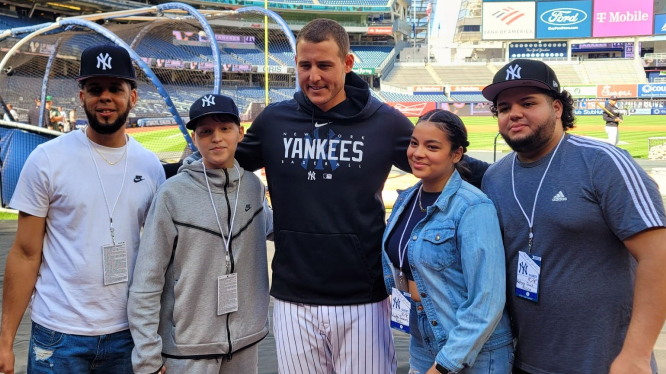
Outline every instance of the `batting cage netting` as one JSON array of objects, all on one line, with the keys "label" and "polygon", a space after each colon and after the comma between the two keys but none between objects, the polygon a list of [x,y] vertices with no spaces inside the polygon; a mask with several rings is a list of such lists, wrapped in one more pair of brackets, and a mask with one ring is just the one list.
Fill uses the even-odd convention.
[{"label": "batting cage netting", "polygon": [[[79,72],[81,52],[88,47],[103,44],[116,44],[127,48],[135,61],[139,99],[130,116],[127,132],[165,162],[175,162],[195,149],[184,126],[191,103],[206,93],[220,93],[234,98],[241,112],[241,119],[247,126],[268,103],[292,98],[295,88],[295,41],[292,33],[275,13],[258,8],[243,8],[233,11],[207,11],[202,14],[185,4],[169,3],[155,7],[77,18],[64,18],[53,24],[6,31],[0,41],[0,103],[3,113],[7,112],[7,103],[12,105],[16,123],[0,121],[0,146],[2,206],[9,203],[25,159],[37,145],[65,132],[86,126],[87,121],[80,104],[78,85],[75,79]],[[63,115],[62,121],[51,123],[52,114]],[[39,128],[52,126],[55,132]],[[29,113],[33,108],[30,120],[34,126],[29,126]],[[265,13],[268,27],[264,28]],[[264,46],[268,35],[268,49]],[[264,83],[268,82],[268,96]],[[35,110],[38,100],[41,108]]]}]

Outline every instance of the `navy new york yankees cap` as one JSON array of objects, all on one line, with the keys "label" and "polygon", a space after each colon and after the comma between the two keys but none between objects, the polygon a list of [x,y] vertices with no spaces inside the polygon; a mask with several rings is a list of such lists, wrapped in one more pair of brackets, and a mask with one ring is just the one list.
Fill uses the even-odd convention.
[{"label": "navy new york yankees cap", "polygon": [[548,65],[541,61],[525,59],[515,59],[503,67],[495,74],[492,84],[485,87],[482,92],[483,96],[490,101],[494,101],[499,93],[507,89],[517,87],[528,86],[540,88],[551,91],[561,92],[560,85],[555,73]]},{"label": "navy new york yankees cap", "polygon": [[81,55],[81,62],[79,76],[75,79],[79,82],[92,77],[114,77],[132,81],[136,80],[135,71],[129,53],[124,48],[114,45],[101,45],[90,47],[84,50]]},{"label": "navy new york yankees cap", "polygon": [[207,94],[196,100],[190,107],[189,114],[190,119],[186,126],[187,129],[194,130],[199,119],[209,114],[226,114],[232,116],[236,124],[240,125],[239,111],[233,99],[225,95],[213,94]]}]

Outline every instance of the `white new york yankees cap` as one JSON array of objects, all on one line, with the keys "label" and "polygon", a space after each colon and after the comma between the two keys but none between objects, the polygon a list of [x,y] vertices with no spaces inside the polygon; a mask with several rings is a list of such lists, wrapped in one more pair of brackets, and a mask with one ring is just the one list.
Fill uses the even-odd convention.
[{"label": "white new york yankees cap", "polygon": [[536,87],[551,91],[561,92],[561,87],[554,71],[548,65],[541,61],[525,59],[515,59],[503,67],[495,74],[492,84],[485,87],[482,91],[483,96],[490,101],[495,101],[498,94],[507,89],[517,87],[527,86]]},{"label": "white new york yankees cap", "polygon": [[132,81],[136,80],[135,71],[129,53],[124,48],[114,45],[101,45],[90,47],[84,50],[81,55],[80,75],[76,78],[77,82],[93,77],[114,77]]},{"label": "white new york yankees cap", "polygon": [[226,114],[232,116],[236,124],[240,125],[239,111],[233,99],[227,96],[218,94],[206,94],[195,101],[191,106],[189,111],[190,121],[186,124],[186,128],[190,130],[194,130],[199,119],[210,114]]}]

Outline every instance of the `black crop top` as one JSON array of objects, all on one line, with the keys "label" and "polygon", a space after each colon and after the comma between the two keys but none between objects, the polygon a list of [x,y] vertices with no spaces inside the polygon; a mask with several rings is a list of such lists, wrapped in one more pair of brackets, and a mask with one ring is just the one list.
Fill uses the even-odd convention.
[{"label": "black crop top", "polygon": [[[399,247],[402,245],[403,250],[411,238],[411,234],[415,226],[426,216],[426,212],[422,212],[419,206],[418,197],[418,190],[411,200],[406,204],[405,208],[387,239],[386,246],[388,257],[396,268],[400,268]],[[421,204],[424,209],[435,203],[441,192],[431,193],[421,191]],[[404,257],[402,270],[408,280],[414,280],[411,271],[407,254],[405,252]]]}]

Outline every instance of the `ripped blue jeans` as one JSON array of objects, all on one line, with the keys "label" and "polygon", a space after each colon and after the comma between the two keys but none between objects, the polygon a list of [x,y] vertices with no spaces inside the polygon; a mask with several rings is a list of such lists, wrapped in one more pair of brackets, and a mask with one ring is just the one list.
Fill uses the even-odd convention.
[{"label": "ripped blue jeans", "polygon": [[29,349],[27,370],[28,374],[51,374],[72,373],[81,374],[85,373],[98,374],[132,374],[131,353],[134,346],[129,329],[111,334],[96,336],[84,336],[60,333],[33,322]]}]

